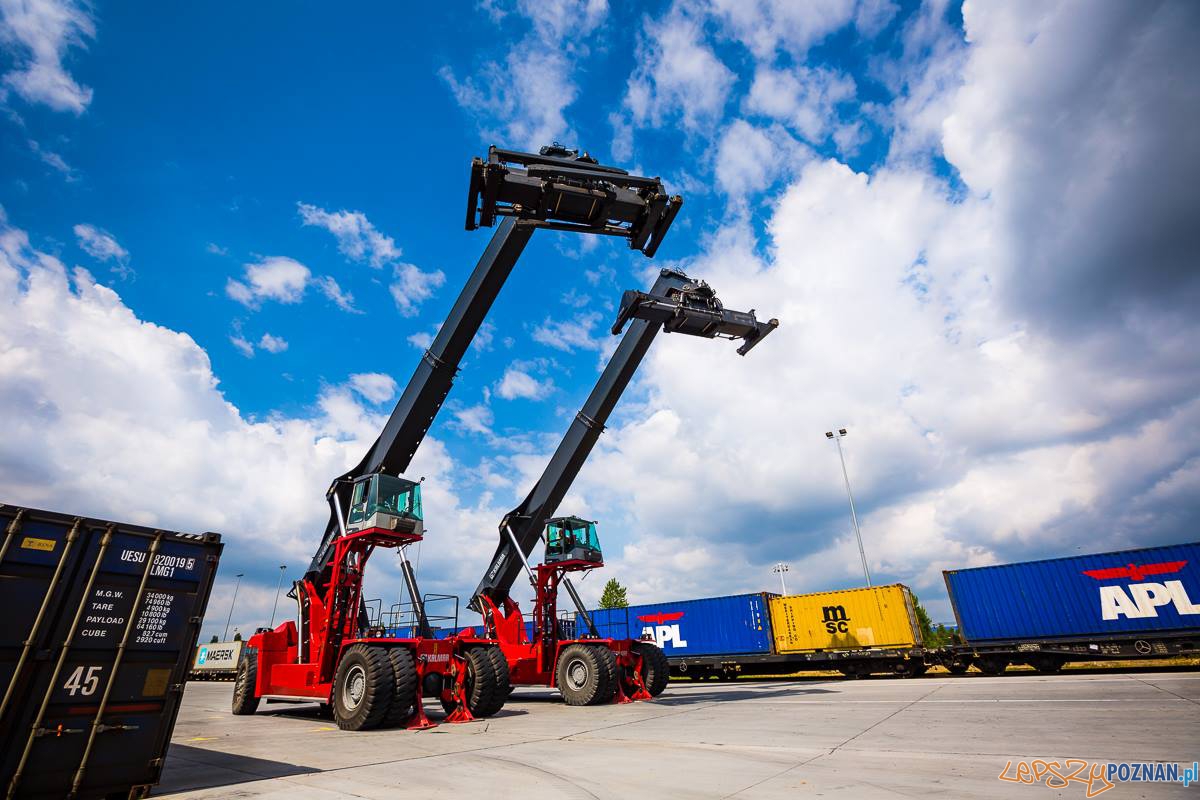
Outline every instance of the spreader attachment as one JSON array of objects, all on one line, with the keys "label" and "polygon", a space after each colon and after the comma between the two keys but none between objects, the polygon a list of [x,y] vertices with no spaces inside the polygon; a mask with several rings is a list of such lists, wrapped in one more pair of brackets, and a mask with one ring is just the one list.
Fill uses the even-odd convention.
[{"label": "spreader attachment", "polygon": [[627,322],[632,319],[640,319],[663,324],[664,331],[711,338],[743,339],[744,343],[736,351],[743,356],[778,326],[778,319],[772,319],[764,323],[757,322],[754,310],[743,312],[725,309],[712,288],[703,280],[693,281],[680,271],[663,269],[662,275],[677,277],[687,282],[680,288],[669,288],[663,296],[634,290],[624,292],[617,318],[611,329],[612,335],[619,335]]},{"label": "spreader attachment", "polygon": [[497,216],[511,216],[539,223],[539,227],[626,237],[631,247],[649,257],[653,256],[679,210],[683,198],[668,195],[660,179],[636,176],[618,168],[599,164],[589,154],[567,149],[556,143],[532,154],[489,147],[487,161],[477,158],[472,161],[466,221],[467,230],[492,226]]}]

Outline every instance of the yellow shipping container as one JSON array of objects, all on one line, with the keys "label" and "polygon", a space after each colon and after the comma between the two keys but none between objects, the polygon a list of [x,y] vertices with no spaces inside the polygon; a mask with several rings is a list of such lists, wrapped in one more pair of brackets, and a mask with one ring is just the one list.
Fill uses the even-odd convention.
[{"label": "yellow shipping container", "polygon": [[778,653],[904,647],[911,647],[920,643],[920,633],[910,590],[903,584],[802,595],[771,598],[769,606],[775,646]]}]

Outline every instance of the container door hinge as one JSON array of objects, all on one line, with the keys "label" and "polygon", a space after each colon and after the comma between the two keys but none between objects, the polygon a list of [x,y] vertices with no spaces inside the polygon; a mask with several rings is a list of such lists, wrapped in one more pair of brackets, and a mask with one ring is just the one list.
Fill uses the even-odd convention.
[{"label": "container door hinge", "polygon": [[114,724],[110,725],[106,724],[101,724],[96,726],[97,732],[102,733],[110,731],[120,731],[139,730],[141,726],[126,724]]}]

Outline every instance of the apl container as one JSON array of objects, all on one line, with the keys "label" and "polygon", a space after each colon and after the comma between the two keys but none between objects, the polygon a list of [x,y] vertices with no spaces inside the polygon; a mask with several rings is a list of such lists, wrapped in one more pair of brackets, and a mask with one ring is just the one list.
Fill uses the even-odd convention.
[{"label": "apl container", "polygon": [[776,652],[784,653],[853,650],[884,648],[913,647],[921,643],[920,631],[910,591],[902,584],[771,598],[769,607]]},{"label": "apl container", "polygon": [[1134,636],[1155,633],[1181,633],[1200,629],[1200,543],[1186,544],[950,571],[944,573],[949,595],[963,636],[972,645],[1013,641]]},{"label": "apl container", "polygon": [[[749,594],[634,606],[618,609],[589,611],[601,637],[618,638],[638,638],[644,635],[652,636],[668,657],[770,653],[771,647],[767,602],[771,595],[764,593]],[[576,629],[580,634],[587,630],[584,621],[576,615]]]},{"label": "apl container", "polygon": [[0,506],[0,610],[0,792],[5,797],[47,798],[124,796],[144,796],[159,778],[222,546],[218,534],[190,535],[39,510]]}]

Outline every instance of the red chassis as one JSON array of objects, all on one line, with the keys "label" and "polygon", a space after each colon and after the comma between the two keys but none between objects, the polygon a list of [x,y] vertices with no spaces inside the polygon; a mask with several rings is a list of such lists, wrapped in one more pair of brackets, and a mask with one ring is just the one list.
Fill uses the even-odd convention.
[{"label": "red chassis", "polygon": [[296,583],[299,599],[299,626],[289,619],[273,630],[258,631],[247,643],[257,658],[252,692],[256,698],[309,699],[334,706],[340,665],[351,649],[373,648],[373,654],[384,654],[392,666],[387,671],[406,694],[384,700],[395,705],[391,719],[412,730],[433,727],[422,708],[423,691],[429,687],[440,687],[440,699],[449,713],[444,721],[453,723],[475,721],[469,700],[471,673],[469,654],[472,650],[493,647],[496,643],[471,636],[471,630],[447,639],[409,638],[361,635],[362,580],[367,560],[376,547],[393,548],[407,544],[411,537],[377,527],[343,536],[336,541],[331,575],[324,593],[309,579]]},{"label": "red chassis", "polygon": [[532,641],[528,634],[519,604],[505,596],[502,610],[486,595],[481,595],[485,628],[500,646],[508,663],[511,684],[545,686],[559,689],[570,702],[571,698],[560,683],[560,673],[564,672],[563,653],[574,647],[602,648],[611,654],[611,662],[607,656],[608,668],[615,673],[610,681],[611,689],[602,689],[599,695],[585,704],[608,702],[622,703],[653,699],[645,683],[646,665],[638,647],[639,640],[600,638],[560,638],[557,622],[557,596],[559,584],[567,572],[589,570],[601,565],[586,561],[564,561],[536,566],[535,600]]}]

